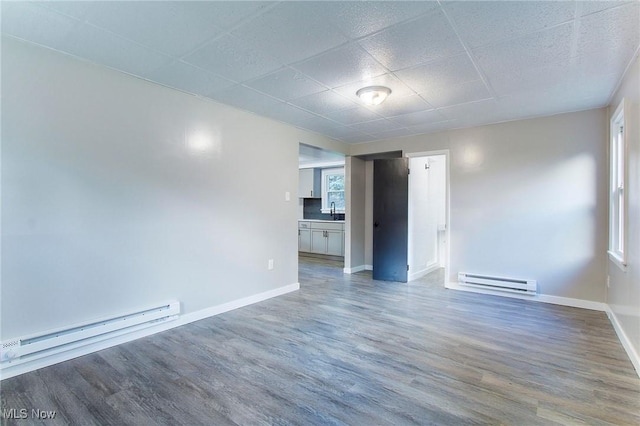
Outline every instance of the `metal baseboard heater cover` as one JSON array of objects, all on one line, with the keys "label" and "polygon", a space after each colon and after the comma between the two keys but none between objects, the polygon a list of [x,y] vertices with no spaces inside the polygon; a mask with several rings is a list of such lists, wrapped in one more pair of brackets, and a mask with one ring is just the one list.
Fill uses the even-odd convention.
[{"label": "metal baseboard heater cover", "polygon": [[466,286],[491,290],[503,291],[528,295],[535,295],[537,292],[537,281],[524,279],[490,276],[460,272],[458,275],[458,280],[460,284]]},{"label": "metal baseboard heater cover", "polygon": [[39,334],[4,341],[0,343],[0,368],[5,367],[15,361],[42,357],[68,349],[76,348],[119,335],[145,328],[161,322],[172,320],[177,318],[180,312],[180,302],[173,301],[165,304],[111,317],[99,319],[85,324],[75,325],[61,329],[52,330]]}]

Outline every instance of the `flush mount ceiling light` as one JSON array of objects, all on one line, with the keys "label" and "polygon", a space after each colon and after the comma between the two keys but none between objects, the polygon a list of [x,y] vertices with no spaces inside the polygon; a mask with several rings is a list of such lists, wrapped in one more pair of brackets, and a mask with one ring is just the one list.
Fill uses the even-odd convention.
[{"label": "flush mount ceiling light", "polygon": [[364,103],[372,106],[381,104],[391,93],[391,89],[387,87],[381,86],[368,86],[360,89],[356,93],[357,97],[358,95]]}]

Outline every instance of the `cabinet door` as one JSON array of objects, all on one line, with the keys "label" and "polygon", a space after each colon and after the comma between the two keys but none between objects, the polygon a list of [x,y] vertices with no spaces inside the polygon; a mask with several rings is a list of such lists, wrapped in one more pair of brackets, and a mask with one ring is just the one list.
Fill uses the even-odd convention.
[{"label": "cabinet door", "polygon": [[311,233],[309,229],[299,229],[299,251],[306,252],[307,252],[311,251]]},{"label": "cabinet door", "polygon": [[327,240],[325,236],[326,231],[322,230],[311,230],[311,252],[316,253],[322,254],[326,254]]},{"label": "cabinet door", "polygon": [[344,231],[326,231],[327,239],[327,254],[331,255],[342,256],[344,255]]},{"label": "cabinet door", "polygon": [[306,198],[313,197],[314,187],[314,169],[299,169],[299,198]]}]

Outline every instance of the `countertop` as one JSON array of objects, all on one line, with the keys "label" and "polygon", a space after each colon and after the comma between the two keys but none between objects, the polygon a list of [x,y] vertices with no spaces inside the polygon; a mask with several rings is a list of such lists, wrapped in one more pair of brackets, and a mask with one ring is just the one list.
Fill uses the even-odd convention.
[{"label": "countertop", "polygon": [[298,219],[299,223],[301,221],[310,222],[329,223],[343,223],[346,221],[342,220],[328,220],[310,219]]}]

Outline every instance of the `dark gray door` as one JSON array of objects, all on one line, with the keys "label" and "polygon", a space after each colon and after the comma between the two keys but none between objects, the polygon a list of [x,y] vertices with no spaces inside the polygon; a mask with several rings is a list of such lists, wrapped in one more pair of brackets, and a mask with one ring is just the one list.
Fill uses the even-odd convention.
[{"label": "dark gray door", "polygon": [[379,280],[407,282],[408,234],[408,158],[397,158],[396,159],[374,160],[373,207],[373,279]]}]

